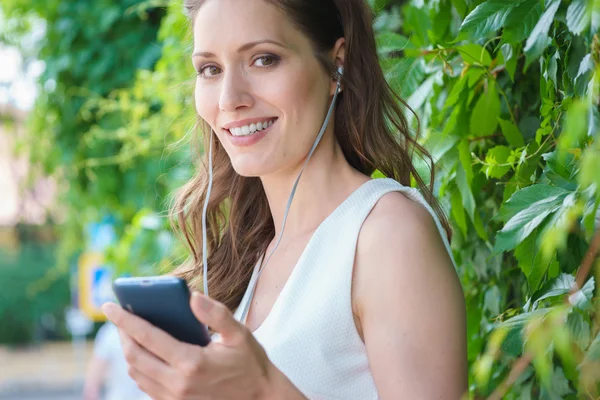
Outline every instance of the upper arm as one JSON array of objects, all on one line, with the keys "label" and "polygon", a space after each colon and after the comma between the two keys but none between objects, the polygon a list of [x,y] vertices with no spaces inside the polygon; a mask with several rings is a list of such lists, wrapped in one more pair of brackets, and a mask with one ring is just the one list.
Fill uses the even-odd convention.
[{"label": "upper arm", "polygon": [[360,234],[356,253],[353,296],[373,375],[381,399],[413,398],[424,399],[458,399],[467,391],[466,323],[464,297],[458,277],[432,217],[424,207],[398,193],[390,193],[382,198],[365,222]]}]

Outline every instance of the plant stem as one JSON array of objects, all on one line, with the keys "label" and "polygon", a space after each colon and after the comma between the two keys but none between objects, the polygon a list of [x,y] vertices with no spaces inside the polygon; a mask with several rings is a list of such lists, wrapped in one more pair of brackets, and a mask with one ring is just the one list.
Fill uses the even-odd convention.
[{"label": "plant stem", "polygon": [[505,379],[494,391],[488,398],[487,400],[501,400],[509,389],[516,381],[529,365],[533,359],[533,353],[525,353],[514,363],[512,368],[509,374]]},{"label": "plant stem", "polygon": [[597,257],[600,250],[600,229],[597,229],[589,248],[580,267],[577,272],[574,284],[566,300],[570,303],[569,297],[577,292],[584,285],[585,281],[589,275],[594,262]]}]

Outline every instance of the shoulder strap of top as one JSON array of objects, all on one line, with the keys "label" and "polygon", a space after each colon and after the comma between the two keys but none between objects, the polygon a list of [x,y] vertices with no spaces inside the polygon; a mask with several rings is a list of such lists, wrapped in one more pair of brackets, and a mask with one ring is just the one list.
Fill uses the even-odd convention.
[{"label": "shoulder strap of top", "polygon": [[352,209],[352,214],[358,216],[357,222],[361,225],[374,206],[379,200],[384,195],[390,192],[396,191],[401,193],[408,198],[422,205],[429,213],[433,219],[447,251],[455,267],[456,265],[447,234],[438,216],[431,206],[425,199],[420,191],[415,188],[405,186],[393,179],[387,178],[375,179],[368,182],[351,195],[347,200],[340,208],[345,205]]},{"label": "shoulder strap of top", "polygon": [[404,186],[396,181],[391,179],[385,179],[391,181],[391,184],[397,186],[397,190],[403,194],[408,198],[412,200],[421,204],[429,213],[433,219],[447,251],[456,269],[456,266],[447,233],[441,222],[439,217],[428,202],[425,199],[422,194],[418,189]]},{"label": "shoulder strap of top", "polygon": [[[315,239],[322,236],[327,231],[340,228],[340,222],[349,220],[348,216],[352,216],[352,227],[356,227],[358,231],[363,222],[374,206],[385,194],[395,191],[400,192],[410,199],[419,203],[428,211],[434,220],[445,247],[456,269],[456,266],[448,238],[439,218],[432,208],[417,189],[405,186],[394,180],[389,178],[382,178],[370,180],[357,189],[325,219],[317,229],[313,235]],[[252,291],[247,290],[235,314],[237,320],[245,313],[242,311],[248,307],[253,295]],[[250,281],[249,288],[253,287],[258,276],[258,269],[261,263],[262,257],[256,265]],[[305,252],[308,256],[313,240],[312,238],[307,245]],[[354,229],[346,225],[346,228]]]}]

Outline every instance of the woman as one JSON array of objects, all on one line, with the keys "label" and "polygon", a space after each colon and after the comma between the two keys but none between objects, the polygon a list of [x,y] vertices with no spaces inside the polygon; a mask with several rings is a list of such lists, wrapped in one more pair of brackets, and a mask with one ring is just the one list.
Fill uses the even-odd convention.
[{"label": "woman", "polygon": [[[201,171],[182,191],[174,210],[192,252],[193,260],[177,272],[196,288],[202,284],[204,256],[208,266],[206,285],[211,297],[195,293],[190,303],[197,317],[220,335],[205,349],[181,343],[115,306],[104,307],[108,317],[119,326],[132,377],[152,399],[459,399],[467,389],[465,305],[448,244],[449,227],[429,189],[423,182],[411,162],[412,153],[429,156],[411,137],[398,101],[386,83],[377,58],[370,11],[364,0],[185,0],[194,32],[193,64],[198,73],[195,92],[196,109],[205,126],[208,171]],[[208,198],[206,240],[202,240],[203,203]],[[412,175],[427,198],[408,187]],[[370,179],[376,169],[389,179]]]}]

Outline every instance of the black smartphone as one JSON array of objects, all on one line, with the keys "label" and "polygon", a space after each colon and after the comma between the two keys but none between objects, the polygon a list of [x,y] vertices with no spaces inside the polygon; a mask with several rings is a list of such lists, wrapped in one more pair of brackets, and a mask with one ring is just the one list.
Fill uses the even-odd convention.
[{"label": "black smartphone", "polygon": [[161,329],[180,341],[204,347],[210,343],[210,336],[206,326],[197,320],[190,307],[190,292],[185,279],[169,276],[157,276],[149,277],[118,278],[113,283],[113,290],[119,302],[123,308],[149,322],[153,325]]}]

